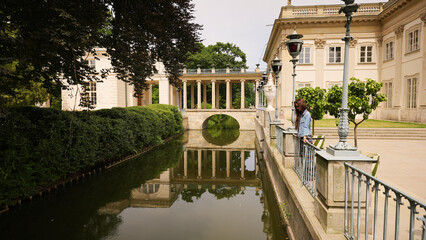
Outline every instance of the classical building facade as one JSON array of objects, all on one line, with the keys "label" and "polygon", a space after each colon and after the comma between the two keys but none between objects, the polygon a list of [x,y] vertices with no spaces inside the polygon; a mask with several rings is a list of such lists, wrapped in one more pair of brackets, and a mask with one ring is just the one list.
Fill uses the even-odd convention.
[{"label": "classical building facade", "polygon": [[[384,84],[382,90],[387,96],[387,102],[381,103],[377,110],[370,116],[377,119],[418,122],[426,122],[426,42],[425,37],[426,1],[408,0],[390,0],[385,3],[362,4],[353,18],[351,26],[351,35],[353,39],[350,44],[349,77],[355,77],[361,80],[371,78]],[[343,76],[344,43],[342,39],[345,34],[345,18],[343,13],[339,14],[340,5],[294,6],[288,0],[288,5],[281,8],[280,13],[274,24],[263,60],[269,64],[276,56],[283,62],[283,69],[280,74],[279,90],[282,94],[278,102],[281,117],[290,118],[291,114],[292,90],[292,67],[291,58],[286,48],[286,36],[292,33],[296,27],[298,33],[303,34],[304,45],[300,55],[296,70],[296,89],[306,86],[328,88],[334,85],[341,85]]]}]

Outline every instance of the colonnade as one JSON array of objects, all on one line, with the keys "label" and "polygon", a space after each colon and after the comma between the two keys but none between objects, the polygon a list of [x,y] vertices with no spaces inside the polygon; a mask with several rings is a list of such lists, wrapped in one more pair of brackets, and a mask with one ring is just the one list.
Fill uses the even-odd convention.
[{"label": "colonnade", "polygon": [[[203,179],[207,177],[203,175],[203,160],[206,164],[207,158],[207,150],[203,150],[190,150],[191,157],[190,157],[193,161],[195,158],[195,154],[197,154],[197,170],[196,179]],[[221,160],[220,157],[219,150],[211,150],[211,174],[212,175],[208,174],[207,178],[216,179],[218,170],[220,167],[218,166]],[[229,150],[226,150],[226,175],[225,179],[230,180],[232,175],[231,168],[232,157],[231,155],[233,151]],[[245,180],[246,176],[246,172],[245,159],[244,155],[245,151],[240,151],[241,153],[240,168],[240,172],[239,176],[240,180]],[[188,168],[188,150],[185,150],[183,157],[183,179],[189,179]],[[255,177],[258,172],[258,168],[257,164],[253,164],[255,165]]]},{"label": "colonnade", "polygon": [[[232,84],[236,81],[231,81],[231,79],[222,80],[220,81],[215,79],[207,80],[201,80],[189,81],[184,78],[182,87],[183,89],[183,109],[187,109],[188,84],[190,86],[190,102],[191,104],[190,109],[207,109],[207,85],[211,83],[211,101],[212,109],[219,109],[219,88],[221,83],[226,83],[226,109],[232,109]],[[241,87],[241,109],[245,109],[245,87],[246,79],[241,79],[239,80]],[[258,101],[259,97],[257,91],[255,91],[255,107],[258,107]],[[196,108],[195,105],[195,93],[194,89],[196,85],[197,91],[197,95]],[[255,79],[255,90],[259,84],[260,79]],[[178,97],[181,98],[181,96]]]}]

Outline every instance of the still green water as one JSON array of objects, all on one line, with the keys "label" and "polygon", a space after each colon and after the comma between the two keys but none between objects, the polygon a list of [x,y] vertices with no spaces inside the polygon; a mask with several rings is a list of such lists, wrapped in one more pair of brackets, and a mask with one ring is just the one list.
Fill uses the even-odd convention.
[{"label": "still green water", "polygon": [[264,185],[268,182],[263,170],[259,165],[254,149],[226,149],[226,144],[219,145],[204,149],[188,149],[182,136],[132,160],[74,184],[68,185],[0,215],[0,239],[186,239],[245,239],[287,239],[278,216],[278,209],[272,196]]}]

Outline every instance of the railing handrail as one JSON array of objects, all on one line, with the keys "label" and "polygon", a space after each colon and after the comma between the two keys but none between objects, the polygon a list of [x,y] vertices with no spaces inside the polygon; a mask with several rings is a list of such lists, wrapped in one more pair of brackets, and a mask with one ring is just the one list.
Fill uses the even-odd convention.
[{"label": "railing handrail", "polygon": [[372,180],[376,181],[383,186],[393,191],[393,192],[401,194],[403,197],[410,201],[414,201],[414,202],[418,203],[418,205],[426,210],[426,204],[412,197],[400,190],[384,182],[368,173],[367,173],[360,169],[353,166],[348,163],[344,163],[344,165],[349,167],[350,168],[355,170],[356,171],[361,173],[362,175],[367,176]]},{"label": "railing handrail", "polygon": [[[344,236],[348,239],[359,239],[361,234],[361,228],[360,224],[361,220],[361,205],[365,205],[363,208],[365,219],[364,229],[365,239],[368,239],[369,233],[368,228],[370,224],[368,216],[370,212],[369,210],[370,186],[371,185],[371,191],[374,191],[374,196],[371,197],[374,199],[374,215],[372,220],[373,228],[373,239],[376,239],[378,231],[378,193],[383,186],[384,188],[384,199],[383,232],[383,239],[386,239],[388,231],[388,198],[392,196],[392,192],[395,196],[395,230],[395,239],[398,239],[401,227],[400,223],[401,211],[401,205],[403,205],[403,198],[409,201],[410,217],[410,224],[408,232],[410,240],[413,240],[415,236],[416,215],[420,213],[420,211],[416,211],[416,207],[418,206],[423,209],[423,216],[418,216],[416,219],[423,223],[422,239],[426,239],[426,209],[426,205],[425,204],[394,187],[369,174],[358,168],[353,166],[348,163],[344,163],[345,171],[344,223]],[[362,186],[364,182],[365,188],[365,199],[361,199]],[[356,222],[354,207],[356,204],[357,205]],[[355,181],[357,181],[357,194],[355,192]],[[359,195],[358,196],[357,200],[354,200],[355,195]],[[349,194],[351,195],[351,199],[349,201]],[[347,206],[349,202],[351,206]],[[352,176],[348,177],[350,173]]]},{"label": "railing handrail", "polygon": [[[322,149],[316,146],[309,142],[304,143],[306,144],[314,148],[315,148],[315,150],[319,151],[323,150]],[[294,138],[295,137],[298,137],[297,133],[293,133]],[[321,139],[319,138],[312,138],[310,139],[316,140],[317,139]]]}]

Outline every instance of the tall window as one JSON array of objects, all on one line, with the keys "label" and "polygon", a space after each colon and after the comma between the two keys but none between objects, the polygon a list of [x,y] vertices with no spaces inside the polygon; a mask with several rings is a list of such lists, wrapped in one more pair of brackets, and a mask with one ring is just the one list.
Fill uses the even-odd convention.
[{"label": "tall window", "polygon": [[84,82],[82,85],[81,102],[82,107],[95,108],[97,103],[96,84],[96,82],[91,81],[89,82]]},{"label": "tall window", "polygon": [[310,47],[303,47],[300,53],[299,58],[299,63],[303,64],[307,64],[311,63],[310,52]]},{"label": "tall window", "polygon": [[372,53],[373,47],[371,46],[361,46],[360,49],[360,62],[363,63],[371,63],[372,61]]},{"label": "tall window", "polygon": [[329,89],[336,85],[339,87],[343,86],[342,85],[341,83],[329,83],[328,86]]},{"label": "tall window", "polygon": [[311,84],[309,83],[298,83],[296,89],[298,89],[306,87],[311,87]]},{"label": "tall window", "polygon": [[340,63],[342,62],[341,57],[341,47],[329,47],[329,63]]},{"label": "tall window", "polygon": [[385,107],[388,108],[392,108],[392,82],[386,82],[388,83],[384,83],[384,93],[385,93],[387,98],[387,102],[385,103]]},{"label": "tall window", "polygon": [[407,38],[408,43],[407,44],[408,48],[408,52],[411,52],[419,49],[419,30],[417,29],[408,33],[408,40]]},{"label": "tall window", "polygon": [[386,42],[385,49],[385,60],[388,60],[393,59],[393,48],[394,42],[392,41],[387,43]]},{"label": "tall window", "polygon": [[407,79],[407,108],[416,108],[417,106],[416,98],[417,94],[417,78],[411,78]]}]

